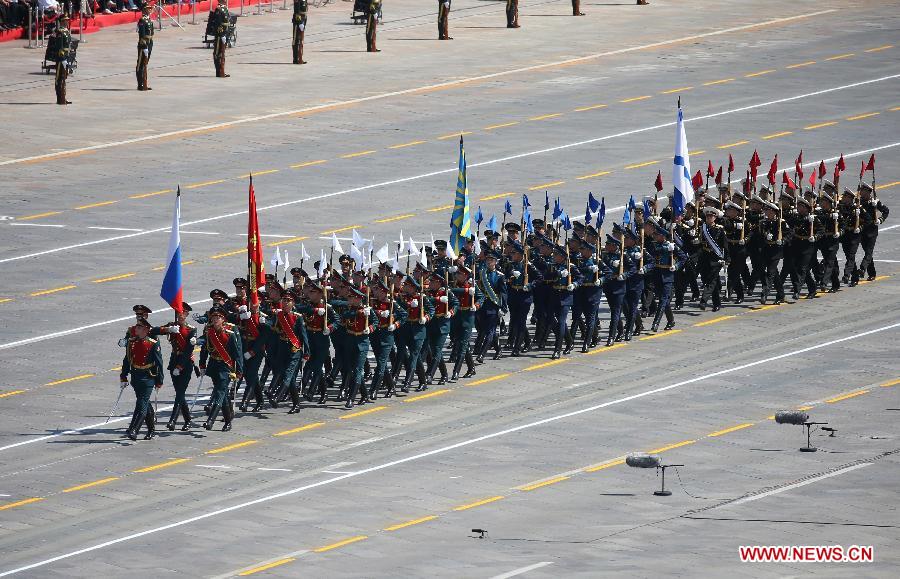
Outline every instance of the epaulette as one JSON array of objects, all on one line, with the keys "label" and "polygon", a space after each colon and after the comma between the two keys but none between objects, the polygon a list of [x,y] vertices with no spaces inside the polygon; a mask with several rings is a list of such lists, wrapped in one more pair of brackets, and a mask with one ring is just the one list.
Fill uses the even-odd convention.
[{"label": "epaulette", "polygon": [[150,338],[148,336],[147,340],[152,344],[156,344],[159,342],[156,339]]}]

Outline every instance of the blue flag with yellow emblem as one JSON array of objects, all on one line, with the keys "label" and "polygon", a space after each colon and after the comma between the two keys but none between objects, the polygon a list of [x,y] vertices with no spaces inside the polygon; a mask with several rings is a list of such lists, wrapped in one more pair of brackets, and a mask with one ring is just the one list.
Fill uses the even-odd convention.
[{"label": "blue flag with yellow emblem", "polygon": [[459,252],[465,244],[466,240],[470,234],[470,215],[469,194],[467,185],[466,168],[466,161],[462,135],[460,136],[459,151],[458,178],[456,189],[454,206],[451,218],[451,227],[450,242],[452,247],[455,252]]}]

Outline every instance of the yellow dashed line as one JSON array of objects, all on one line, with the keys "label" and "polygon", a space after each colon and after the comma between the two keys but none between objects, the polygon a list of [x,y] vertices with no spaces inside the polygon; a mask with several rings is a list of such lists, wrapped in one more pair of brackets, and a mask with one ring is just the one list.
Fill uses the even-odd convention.
[{"label": "yellow dashed line", "polygon": [[654,160],[625,166],[625,169],[635,169],[652,165],[658,164],[660,162],[657,160]]},{"label": "yellow dashed line", "polygon": [[898,185],[900,185],[900,181],[896,181],[894,182],[893,182],[878,186],[879,189],[883,189],[891,187]]},{"label": "yellow dashed line", "polygon": [[62,492],[65,493],[73,492],[109,483],[119,479],[119,477],[111,477],[102,479],[88,483],[76,486],[71,487],[63,490]]},{"label": "yellow dashed line", "polygon": [[697,151],[693,151],[689,152],[689,157],[699,155],[705,153],[705,150],[699,150]]},{"label": "yellow dashed line", "polygon": [[735,78],[726,78],[728,79],[724,79],[713,81],[711,81],[703,83],[704,86],[710,86],[722,84],[730,82],[735,80]]},{"label": "yellow dashed line", "polygon": [[469,131],[462,131],[464,132],[450,134],[437,137],[438,140],[444,140],[453,138],[457,138],[461,136],[473,134]]},{"label": "yellow dashed line", "polygon": [[313,160],[315,161],[310,161],[292,165],[290,165],[290,168],[297,169],[312,166],[323,164],[327,162],[327,160]]},{"label": "yellow dashed line", "polygon": [[31,293],[30,296],[35,297],[51,294],[76,288],[76,285],[69,285],[60,287],[52,289],[43,290]]},{"label": "yellow dashed line", "polygon": [[306,236],[299,236],[297,237],[290,238],[268,243],[267,246],[270,247],[274,247],[302,241],[309,238]]},{"label": "yellow dashed line", "polygon": [[187,185],[183,188],[188,189],[193,189],[223,183],[227,181],[226,179],[218,179],[220,180],[215,180]]},{"label": "yellow dashed line", "polygon": [[720,322],[730,319],[734,318],[734,315],[726,315],[702,322],[694,324],[693,323],[693,327],[701,327],[714,324]]},{"label": "yellow dashed line", "polygon": [[57,215],[63,212],[59,211],[51,211],[49,212],[41,213],[22,217],[18,217],[17,220],[29,220],[36,219],[49,216]]},{"label": "yellow dashed line", "polygon": [[342,419],[346,419],[353,418],[366,415],[388,409],[388,406],[378,406],[361,411],[349,414],[343,415],[338,418]]},{"label": "yellow dashed line", "polygon": [[211,259],[218,259],[243,253],[247,252],[246,248],[241,248],[241,249],[233,251],[218,254],[211,256]]},{"label": "yellow dashed line", "polygon": [[0,303],[4,303],[9,302],[14,300],[11,298],[0,298]]},{"label": "yellow dashed line", "polygon": [[785,306],[785,302],[780,304],[771,304],[760,306],[750,308],[750,312],[757,312]]},{"label": "yellow dashed line", "polygon": [[892,112],[900,111],[900,106],[896,107],[894,107],[889,110]]},{"label": "yellow dashed line", "polygon": [[810,130],[831,126],[838,124],[838,122],[836,121],[829,121],[831,122],[827,122],[811,125],[804,127],[805,130]]},{"label": "yellow dashed line", "polygon": [[191,460],[186,458],[180,458],[182,459],[177,459],[138,469],[131,471],[134,473],[143,473],[150,472],[183,463]]},{"label": "yellow dashed line", "polygon": [[359,157],[368,155],[372,154],[376,152],[376,150],[368,150],[343,155],[341,155],[341,158],[347,159]]},{"label": "yellow dashed line", "polygon": [[744,145],[749,143],[751,141],[745,140],[741,140],[743,141],[740,141],[728,144],[717,146],[718,149],[725,149],[738,146]]},{"label": "yellow dashed line", "polygon": [[891,381],[881,384],[881,387],[891,387],[900,384],[900,379],[896,379],[896,380]]},{"label": "yellow dashed line", "polygon": [[352,229],[361,228],[361,226],[357,225],[349,226],[337,229],[326,231],[319,233],[322,235],[327,235],[339,233],[352,230]]},{"label": "yellow dashed line", "polygon": [[553,187],[564,184],[566,181],[556,181],[554,182],[546,183],[530,187],[529,188],[530,191]]},{"label": "yellow dashed line", "polygon": [[844,53],[846,54],[842,54],[826,58],[825,60],[827,61],[831,61],[843,59],[855,56],[855,53]]},{"label": "yellow dashed line", "polygon": [[606,462],[598,465],[587,467],[581,470],[585,472],[595,472],[616,466],[620,465],[625,464],[625,459],[617,459],[612,461]]},{"label": "yellow dashed line", "polygon": [[497,375],[490,377],[481,379],[465,384],[468,386],[475,386],[488,383],[499,380],[504,379],[512,375],[511,373],[505,373]]},{"label": "yellow dashed line", "polygon": [[673,335],[683,331],[679,329],[674,329],[659,333],[646,336],[640,338],[640,341],[644,341]]},{"label": "yellow dashed line", "polygon": [[761,137],[765,140],[768,140],[780,137],[789,135],[794,133],[791,131],[784,131],[780,132],[768,135]]},{"label": "yellow dashed line", "polygon": [[93,283],[101,283],[118,280],[128,278],[136,275],[135,271],[130,273],[128,273],[110,277],[93,280]]},{"label": "yellow dashed line", "polygon": [[865,50],[866,53],[871,53],[889,49],[894,47],[892,46],[894,45],[886,45],[878,47],[877,47]]},{"label": "yellow dashed line", "polygon": [[[190,265],[196,262],[194,261],[196,260],[189,260],[185,261],[182,261],[181,264],[183,266]],[[167,266],[163,265],[153,268],[153,271],[161,271],[165,270]]]},{"label": "yellow dashed line", "polygon": [[828,403],[835,403],[844,400],[856,397],[871,392],[868,390],[862,390],[846,394],[829,399],[824,402]]},{"label": "yellow dashed line", "polygon": [[289,563],[296,561],[296,558],[288,557],[267,564],[252,568],[242,572],[238,573],[239,576],[247,576],[283,565]]},{"label": "yellow dashed line", "polygon": [[788,69],[793,69],[807,66],[811,65],[816,64],[816,61],[806,61],[808,62],[804,62],[786,66],[785,68]]},{"label": "yellow dashed line", "polygon": [[540,488],[558,483],[569,479],[571,477],[565,476],[558,477],[541,482],[532,484],[526,486],[518,487],[517,486],[518,490],[527,491],[531,491]]},{"label": "yellow dashed line", "polygon": [[626,99],[620,101],[618,102],[625,103],[629,103],[648,99],[652,98],[651,95],[643,95],[645,96],[634,97]]},{"label": "yellow dashed line", "polygon": [[402,400],[403,403],[408,403],[430,398],[442,395],[451,392],[451,389],[443,389],[434,391],[424,394],[408,398]]},{"label": "yellow dashed line", "polygon": [[75,207],[76,210],[83,210],[93,208],[110,205],[118,202],[118,200],[110,200],[108,201],[100,202],[79,206]]},{"label": "yellow dashed line", "polygon": [[583,112],[591,110],[594,110],[602,108],[606,108],[608,106],[605,104],[595,104],[597,105],[593,105],[582,107],[580,107],[573,110],[576,112]]},{"label": "yellow dashed line", "polygon": [[203,454],[218,454],[245,447],[255,444],[259,442],[258,440],[250,440],[238,443],[214,449],[207,451]]},{"label": "yellow dashed line", "polygon": [[462,511],[466,510],[501,500],[505,498],[504,496],[496,496],[485,499],[453,508],[454,511]]},{"label": "yellow dashed line", "polygon": [[695,87],[691,86],[686,86],[688,87],[682,87],[663,91],[659,94],[669,94],[688,91],[693,89]]},{"label": "yellow dashed line", "polygon": [[261,176],[265,175],[279,172],[281,170],[275,169],[270,169],[272,170],[267,170],[256,172],[244,174],[237,177],[239,179],[243,179],[248,178],[252,175],[253,176]]},{"label": "yellow dashed line", "polygon": [[291,429],[278,432],[272,435],[279,437],[297,433],[314,429],[325,425],[325,422],[318,422],[309,424],[299,427]]},{"label": "yellow dashed line", "polygon": [[15,391],[3,392],[5,393],[0,393],[0,398],[4,398],[12,396],[26,392],[26,390],[13,390]]},{"label": "yellow dashed line", "polygon": [[428,516],[419,518],[408,521],[384,528],[383,531],[394,531],[433,520],[439,518],[435,515],[430,515]]},{"label": "yellow dashed line", "polygon": [[490,130],[507,127],[512,126],[519,124],[518,120],[513,122],[510,122],[506,123],[491,125],[486,127],[485,126],[483,130]]},{"label": "yellow dashed line", "polygon": [[814,407],[810,405],[806,406],[800,406],[796,409],[801,411],[810,410]]},{"label": "yellow dashed line", "polygon": [[165,194],[174,192],[170,189],[162,190],[148,193],[133,195],[129,197],[132,199],[141,199],[154,196]]},{"label": "yellow dashed line", "polygon": [[580,176],[575,179],[579,180],[583,180],[607,175],[611,173],[613,171],[601,171],[601,172]]},{"label": "yellow dashed line", "polygon": [[859,120],[872,117],[875,116],[880,115],[880,112],[872,112],[870,113],[862,114],[846,118],[846,120],[851,121]]},{"label": "yellow dashed line", "polygon": [[670,450],[692,444],[696,442],[696,440],[686,440],[681,442],[673,444],[656,449],[648,451],[649,454],[661,453]]},{"label": "yellow dashed line", "polygon": [[446,206],[442,206],[429,209],[425,210],[428,212],[435,212],[442,211],[453,208],[455,206],[453,205],[444,205]]},{"label": "yellow dashed line", "polygon": [[524,372],[531,371],[553,366],[564,363],[570,360],[567,358],[559,358],[559,359],[530,366],[523,369]]},{"label": "yellow dashed line", "polygon": [[383,219],[375,220],[375,223],[385,223],[402,220],[414,217],[417,215],[415,214],[407,214]]},{"label": "yellow dashed line", "polygon": [[26,499],[11,503],[0,505],[0,511],[22,506],[43,500],[45,500],[41,497],[35,497],[33,498]]},{"label": "yellow dashed line", "polygon": [[480,198],[479,201],[487,201],[492,200],[509,197],[515,195],[515,192],[506,192],[498,194]]},{"label": "yellow dashed line", "polygon": [[760,76],[772,73],[777,71],[774,69],[767,69],[769,70],[758,71],[760,72],[751,73],[744,75],[746,79],[747,78],[751,78]]},{"label": "yellow dashed line", "polygon": [[428,142],[424,140],[417,140],[406,143],[395,145],[387,147],[390,149],[399,149],[419,145]]},{"label": "yellow dashed line", "polygon": [[620,343],[614,344],[608,347],[597,348],[590,351],[584,354],[585,356],[594,355],[626,347],[628,343]]},{"label": "yellow dashed line", "polygon": [[548,114],[529,118],[528,120],[531,121],[538,121],[550,119],[558,117],[563,115],[563,113],[551,113],[553,114]]},{"label": "yellow dashed line", "polygon": [[43,386],[55,386],[61,384],[79,380],[90,378],[95,376],[95,374],[89,373],[90,374],[85,374],[63,379],[47,383]]},{"label": "yellow dashed line", "polygon": [[319,553],[325,552],[342,547],[343,546],[364,540],[368,538],[368,536],[356,536],[342,541],[314,549],[314,552]]},{"label": "yellow dashed line", "polygon": [[708,434],[709,437],[716,437],[750,427],[754,425],[754,423],[744,423],[732,427],[717,431]]}]

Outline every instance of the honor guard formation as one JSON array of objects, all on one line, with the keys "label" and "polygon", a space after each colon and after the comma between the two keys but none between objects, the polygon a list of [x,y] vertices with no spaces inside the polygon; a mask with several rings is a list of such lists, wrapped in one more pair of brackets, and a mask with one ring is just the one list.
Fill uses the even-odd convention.
[{"label": "honor guard formation", "polygon": [[[133,417],[125,435],[135,441],[143,424],[147,426],[145,440],[153,437],[156,422],[150,396],[164,384],[159,338],[165,335],[171,347],[167,368],[175,389],[175,404],[166,428],[174,430],[180,417],[184,432],[192,428],[193,409],[206,379],[212,388],[202,427],[210,431],[222,416],[222,430],[231,430],[236,409],[252,415],[288,402],[288,414],[301,413],[303,400],[320,405],[334,398],[347,408],[475,376],[479,366],[502,356],[549,355],[551,359],[631,340],[644,332],[670,331],[676,324],[675,312],[689,306],[717,311],[726,303],[741,304],[751,299],[763,304],[810,298],[875,278],[874,252],[879,226],[889,216],[889,208],[877,198],[874,182],[875,155],[861,165],[859,185],[839,192],[838,183],[845,166],[843,155],[835,166],[833,180],[827,180],[824,160],[812,170],[805,190],[801,152],[791,178],[785,170],[777,188],[777,155],[764,186],[756,187],[757,151],[738,192],[730,185],[734,162],[729,155],[727,179],[709,163],[705,182],[700,170],[687,182],[694,191],[687,203],[680,191],[668,197],[668,206],[659,209],[662,177],[656,176],[656,192],[637,203],[632,195],[620,220],[604,235],[605,199],[588,196],[584,221],[574,220],[545,193],[542,219],[532,217],[532,204],[524,194],[518,218],[507,200],[500,226],[493,215],[481,234],[482,208],[474,215],[478,233],[468,234],[454,210],[450,241],[436,240],[421,246],[401,236],[392,255],[387,244],[379,250],[355,232],[349,255],[333,235],[329,259],[323,249],[311,272],[305,269],[306,249],[300,267],[286,268],[262,276],[262,257],[256,234],[250,236],[248,276],[232,279],[233,293],[213,288],[209,310],[193,315],[199,327],[189,324],[190,305],[182,302],[174,322],[151,328],[148,306],[134,305],[136,320],[119,344],[127,348],[120,377],[123,390],[129,380],[137,398]],[[464,152],[460,138],[460,174],[457,197],[466,189]],[[255,201],[251,185],[251,232],[255,221]],[[862,180],[867,170],[873,173],[873,182]],[[197,384],[192,396],[187,395],[192,380]]]}]

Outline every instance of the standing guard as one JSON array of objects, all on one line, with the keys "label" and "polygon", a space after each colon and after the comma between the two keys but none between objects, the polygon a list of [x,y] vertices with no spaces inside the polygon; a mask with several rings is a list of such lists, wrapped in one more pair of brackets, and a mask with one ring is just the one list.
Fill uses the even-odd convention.
[{"label": "standing guard", "polygon": [[518,0],[506,0],[506,8],[507,28],[520,28],[518,21]]},{"label": "standing guard", "polygon": [[571,1],[572,6],[573,16],[583,16],[586,14],[580,11],[580,0],[572,0],[572,3]]},{"label": "standing guard", "polygon": [[230,14],[228,8],[228,0],[218,0],[218,4],[216,8],[210,16],[213,22],[212,28],[215,34],[213,48],[213,54],[216,73],[216,77],[230,77],[230,75],[225,73],[225,54],[231,25]]},{"label": "standing guard", "polygon": [[71,34],[69,30],[69,18],[67,14],[62,14],[58,20],[58,27],[55,33],[49,40],[50,45],[48,52],[51,60],[56,63],[55,70],[55,88],[58,105],[65,105],[72,104],[66,97],[66,81],[68,74],[68,62],[72,41]]},{"label": "standing guard", "polygon": [[307,0],[294,0],[293,7],[292,29],[293,31],[292,43],[293,57],[293,64],[307,64],[303,59],[303,47],[305,31],[308,15],[308,4]]},{"label": "standing guard", "polygon": [[366,34],[367,52],[381,52],[376,46],[376,42],[378,15],[381,9],[381,0],[371,0],[366,16]]},{"label": "standing guard", "polygon": [[451,4],[451,0],[438,0],[438,24],[439,40],[453,40],[449,35],[449,15]]},{"label": "standing guard", "polygon": [[230,385],[240,380],[243,370],[244,361],[240,336],[225,326],[226,311],[221,307],[215,305],[208,313],[209,320],[204,333],[200,356],[200,368],[201,376],[208,373],[213,383],[213,391],[211,396],[209,416],[204,425],[205,430],[211,430],[218,416],[219,410],[223,411],[225,423],[222,431],[231,431],[233,415],[232,401],[230,397]]},{"label": "standing guard", "polygon": [[153,47],[154,26],[150,16],[153,7],[149,4],[145,4],[142,8],[142,17],[139,19],[137,27],[138,35],[138,50],[136,70],[136,74],[138,87],[137,90],[142,91],[152,90],[148,83],[148,66]]},{"label": "standing guard", "polygon": [[155,433],[155,415],[150,399],[153,388],[161,389],[163,382],[163,367],[160,346],[156,340],[149,338],[150,325],[146,319],[139,319],[134,328],[134,336],[128,338],[120,376],[121,388],[127,387],[130,375],[130,383],[135,393],[136,401],[131,423],[126,431],[126,436],[133,441],[137,440],[137,436],[142,422],[146,422],[148,431],[143,439],[151,440]]}]

